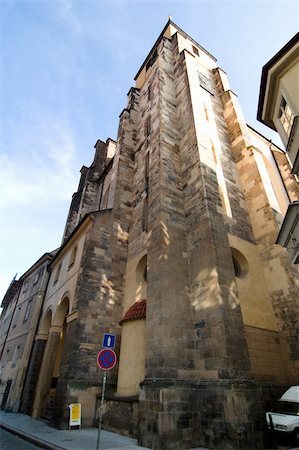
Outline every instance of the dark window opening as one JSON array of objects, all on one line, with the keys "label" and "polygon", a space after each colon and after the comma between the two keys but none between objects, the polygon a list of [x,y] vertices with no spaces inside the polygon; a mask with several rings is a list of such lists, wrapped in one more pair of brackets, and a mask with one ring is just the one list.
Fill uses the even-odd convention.
[{"label": "dark window opening", "polygon": [[151,132],[151,118],[150,116],[146,119],[145,128],[146,136],[149,136]]},{"label": "dark window opening", "polygon": [[146,232],[148,231],[148,197],[146,197],[143,201],[142,219],[142,230]]},{"label": "dark window opening", "polygon": [[197,48],[196,47],[192,45],[192,49],[195,55],[196,54],[198,56],[199,56],[199,52]]},{"label": "dark window opening", "polygon": [[241,274],[242,272],[241,267],[238,261],[233,257],[232,260],[233,258],[233,263],[235,276],[239,278],[240,276],[241,278]]},{"label": "dark window opening", "polygon": [[51,387],[49,388],[54,389],[55,389],[57,385],[58,379],[57,377],[53,377],[51,383]]}]

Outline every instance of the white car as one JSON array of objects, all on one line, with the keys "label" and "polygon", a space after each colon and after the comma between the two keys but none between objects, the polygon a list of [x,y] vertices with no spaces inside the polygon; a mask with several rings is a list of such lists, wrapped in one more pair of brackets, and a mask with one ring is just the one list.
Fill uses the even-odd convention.
[{"label": "white car", "polygon": [[289,434],[293,434],[297,442],[299,442],[299,386],[292,386],[286,391],[278,401],[275,408],[270,412],[266,412],[266,418],[268,427],[271,428],[271,417],[272,419],[273,427],[275,431],[283,432]]}]

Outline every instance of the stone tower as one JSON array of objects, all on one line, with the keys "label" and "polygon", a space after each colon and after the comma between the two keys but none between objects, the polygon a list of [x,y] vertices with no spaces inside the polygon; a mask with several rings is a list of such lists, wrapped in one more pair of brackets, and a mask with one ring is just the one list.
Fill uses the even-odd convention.
[{"label": "stone tower", "polygon": [[[169,21],[136,76],[134,109],[128,108],[125,114],[130,116],[134,139],[133,151],[135,164],[131,202],[131,222],[128,239],[128,254],[124,293],[124,312],[117,394],[123,397],[139,393],[139,438],[142,445],[155,449],[188,448],[199,445],[215,448],[243,447],[254,448],[263,447],[262,437],[264,424],[263,402],[267,401],[268,383],[289,384],[298,379],[298,284],[298,271],[290,264],[284,251],[275,244],[277,232],[288,203],[288,192],[274,162],[273,151],[283,157],[281,151],[247,125],[243,117],[237,96],[231,91],[225,72],[218,67],[216,59],[173,23]],[[298,196],[298,187],[284,159],[284,167],[292,183],[291,194]],[[146,298],[146,317],[136,315],[136,302],[141,303]],[[143,360],[144,356],[144,373],[136,369],[135,392],[133,367],[139,368]],[[288,318],[283,313],[286,306]]]},{"label": "stone tower", "polygon": [[[264,406],[274,386],[279,389],[298,380],[298,270],[290,264],[286,252],[274,242],[290,197],[299,198],[298,187],[283,152],[246,124],[237,97],[230,88],[225,72],[217,66],[217,60],[175,24],[169,20],[137,74],[135,87],[129,90],[127,107],[121,112],[117,141],[97,142],[95,160],[90,168],[83,167],[78,191],[73,197],[61,248],[51,264],[52,272],[45,300],[44,315],[49,329],[57,334],[63,329],[64,341],[60,370],[56,370],[55,422],[60,426],[66,418],[66,405],[78,401],[84,405],[85,423],[91,425],[100,383],[96,355],[104,332],[117,333],[120,344],[119,363],[110,376],[104,424],[108,427],[136,434],[141,444],[152,449],[179,449],[203,446],[214,448],[263,448]],[[55,273],[62,268],[73,246],[77,249],[77,271],[70,283],[67,269],[61,283]],[[40,398],[49,388],[40,376]],[[43,339],[48,338],[44,325],[39,332]],[[69,282],[67,298],[62,295]],[[34,410],[41,409],[37,398]]]}]

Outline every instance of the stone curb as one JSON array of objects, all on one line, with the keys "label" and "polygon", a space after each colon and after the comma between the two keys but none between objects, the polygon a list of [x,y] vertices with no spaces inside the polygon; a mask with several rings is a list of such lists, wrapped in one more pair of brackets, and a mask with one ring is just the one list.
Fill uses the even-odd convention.
[{"label": "stone curb", "polygon": [[17,429],[11,426],[1,423],[0,424],[0,429],[3,429],[27,441],[44,449],[49,450],[65,450],[65,448],[58,446],[47,441],[45,441],[33,435],[27,433],[19,429]]}]

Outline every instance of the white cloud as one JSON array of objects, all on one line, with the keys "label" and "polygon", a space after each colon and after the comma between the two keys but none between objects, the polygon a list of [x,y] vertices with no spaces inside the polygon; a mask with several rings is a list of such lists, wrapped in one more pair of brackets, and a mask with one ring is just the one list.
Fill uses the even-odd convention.
[{"label": "white cloud", "polygon": [[0,166],[0,215],[1,227],[0,242],[1,252],[4,256],[0,262],[0,302],[16,270],[21,275],[44,253],[58,246],[62,235],[65,220],[73,192],[77,189],[80,165],[76,149],[75,140],[72,129],[68,121],[58,116],[59,112],[39,111],[31,105],[32,118],[27,117],[24,123],[16,122],[13,131],[9,129],[9,138],[1,143]]},{"label": "white cloud", "polygon": [[72,132],[66,120],[54,118],[49,114],[39,118],[37,123],[19,125],[20,133],[18,138],[18,129],[10,145],[10,152],[0,154],[0,166],[1,170],[0,183],[0,208],[5,210],[22,205],[33,205],[37,207],[38,202],[49,203],[70,200],[72,194],[76,187],[78,180],[78,163],[76,159],[76,148]]}]

